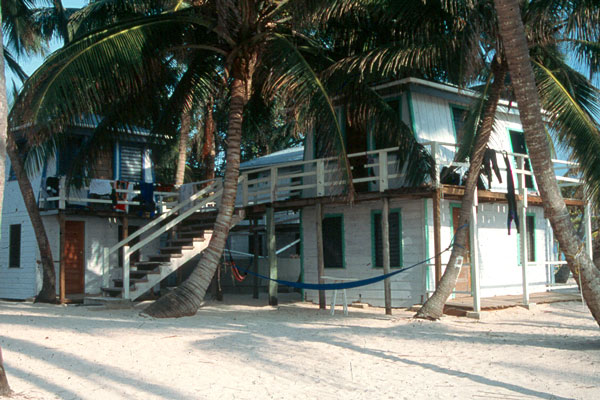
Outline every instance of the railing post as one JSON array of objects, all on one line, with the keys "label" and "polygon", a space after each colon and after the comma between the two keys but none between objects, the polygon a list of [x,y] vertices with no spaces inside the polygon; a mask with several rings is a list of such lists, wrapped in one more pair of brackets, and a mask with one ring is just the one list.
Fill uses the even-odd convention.
[{"label": "railing post", "polygon": [[316,170],[317,192],[317,197],[320,197],[325,195],[325,181],[324,164],[324,160],[322,159],[318,159],[317,161]]},{"label": "railing post", "polygon": [[122,298],[127,301],[130,297],[130,250],[129,252],[130,247],[126,244],[123,248],[123,285]]},{"label": "railing post", "polygon": [[102,286],[104,287],[108,287],[109,285],[110,269],[110,257],[109,248],[104,246],[103,251],[103,258],[102,279]]},{"label": "railing post", "polygon": [[378,154],[380,183],[379,181],[379,191],[382,192],[386,191],[389,187],[388,176],[388,155],[387,151],[380,151]]},{"label": "railing post", "polygon": [[271,167],[270,172],[270,199],[271,203],[275,202],[277,199],[277,167]]},{"label": "railing post", "polygon": [[242,202],[244,207],[246,207],[248,204],[248,175],[244,174],[243,173],[242,192]]},{"label": "railing post", "polygon": [[65,209],[66,207],[66,178],[65,176],[61,176],[59,180],[59,209]]},{"label": "railing post", "polygon": [[439,143],[437,142],[433,142],[432,145],[432,154],[434,161],[434,187],[439,189],[440,185],[440,171],[441,173],[440,165],[439,148],[440,150]]}]

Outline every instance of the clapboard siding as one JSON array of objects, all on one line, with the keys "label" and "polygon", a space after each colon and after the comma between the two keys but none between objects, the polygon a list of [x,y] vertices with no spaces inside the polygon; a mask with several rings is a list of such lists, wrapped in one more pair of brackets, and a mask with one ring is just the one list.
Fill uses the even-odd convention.
[{"label": "clapboard siding", "polygon": [[[370,202],[347,206],[324,206],[324,214],[342,214],[344,218],[345,269],[326,269],[324,275],[357,279],[364,279],[382,274],[383,270],[379,268],[373,268],[371,228],[371,210],[381,210],[381,202]],[[390,201],[390,208],[401,210],[403,253],[403,264],[407,266],[421,260],[423,256],[422,213],[421,203],[417,201]],[[395,276],[391,279],[393,307],[398,307],[410,305],[421,302],[423,273],[422,268],[416,268]],[[316,232],[315,207],[309,207],[303,210],[304,258],[305,282],[317,282],[318,278],[317,271]],[[347,291],[349,301],[361,301],[376,306],[384,305],[383,282],[371,285],[353,289]],[[306,298],[310,301],[318,301],[318,293],[314,291],[306,291]],[[341,303],[341,295],[337,298]],[[326,294],[329,300],[330,292]]]}]

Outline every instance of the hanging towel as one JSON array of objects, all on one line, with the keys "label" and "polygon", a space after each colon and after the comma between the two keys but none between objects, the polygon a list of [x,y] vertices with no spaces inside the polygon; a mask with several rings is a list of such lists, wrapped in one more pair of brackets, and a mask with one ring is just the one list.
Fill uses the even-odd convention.
[{"label": "hanging towel", "polygon": [[507,173],[507,192],[506,196],[508,203],[508,214],[507,219],[508,233],[510,236],[511,228],[511,223],[514,219],[516,226],[517,232],[519,232],[519,219],[517,210],[517,206],[515,192],[515,187],[510,162],[507,156],[508,155],[504,155],[504,160],[506,165]]},{"label": "hanging towel", "polygon": [[154,184],[152,183],[140,182],[140,195],[142,199],[142,207],[143,211],[152,213],[151,214],[153,217],[156,206],[154,200]]},{"label": "hanging towel", "polygon": [[92,194],[100,196],[111,195],[112,191],[112,183],[110,180],[98,179],[92,179],[90,183],[89,190],[89,194]]}]

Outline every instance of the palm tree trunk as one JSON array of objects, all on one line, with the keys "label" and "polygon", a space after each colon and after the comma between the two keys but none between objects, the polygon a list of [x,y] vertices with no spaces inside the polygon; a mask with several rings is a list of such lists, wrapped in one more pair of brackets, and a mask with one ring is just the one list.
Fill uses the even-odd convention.
[{"label": "palm tree trunk", "polygon": [[11,395],[12,391],[9,386],[5,371],[3,364],[2,352],[0,347],[0,396],[7,396]]},{"label": "palm tree trunk", "polygon": [[213,114],[213,102],[209,101],[206,107],[204,127],[204,143],[201,155],[202,155],[202,162],[206,172],[204,179],[208,180],[215,178],[215,155],[216,155],[214,138],[215,132],[215,126]]},{"label": "palm tree trunk", "polygon": [[7,140],[7,151],[20,188],[25,205],[31,221],[38,245],[41,259],[43,280],[42,288],[36,297],[36,302],[47,302],[52,303],[56,302],[56,278],[51,248],[39,210],[31,183],[24,169],[22,158],[12,135],[8,135]]},{"label": "palm tree trunk", "polygon": [[[475,191],[485,151],[492,133],[497,105],[500,99],[506,73],[506,67],[504,63],[500,65],[493,64],[494,79],[489,96],[485,104],[484,115],[479,125],[473,150],[471,155],[469,168],[459,216],[459,227],[468,226],[470,219],[474,198]],[[454,241],[454,245],[446,268],[434,293],[425,303],[414,317],[428,319],[439,319],[443,314],[444,307],[455,287],[461,268],[456,268],[458,256],[465,259],[468,238],[467,230],[458,228]]]},{"label": "palm tree trunk", "polygon": [[181,185],[184,183],[186,162],[187,158],[187,147],[189,139],[189,135],[191,127],[191,111],[183,111],[181,117],[181,122],[179,142],[178,151],[178,157],[176,173],[175,180],[175,185]]},{"label": "palm tree trunk", "polygon": [[[2,210],[5,182],[6,141],[7,137],[7,124],[8,106],[6,96],[6,86],[4,70],[4,53],[0,51],[0,137],[0,227],[2,220]],[[0,396],[7,396],[11,394],[11,392],[3,365],[2,353],[0,347]],[[3,43],[3,38],[2,31],[0,28],[0,43]],[[2,11],[0,7],[0,22],[2,19]]]},{"label": "palm tree trunk", "polygon": [[555,235],[572,271],[580,273],[582,295],[596,322],[600,325],[600,273],[586,253],[584,245],[578,238],[570,218],[570,215],[559,190],[555,176],[541,112],[541,107],[534,76],[529,57],[527,42],[519,8],[519,0],[494,0],[498,21],[500,34],[510,73],[513,88],[517,102],[534,175],[543,201],[545,215],[550,221]]},{"label": "palm tree trunk", "polygon": [[161,318],[178,317],[194,315],[203,302],[206,291],[213,277],[223,252],[231,225],[234,210],[238,184],[240,157],[240,147],[244,106],[247,102],[250,85],[245,79],[235,78],[231,84],[231,96],[227,142],[226,166],[222,197],[212,236],[208,247],[204,250],[201,260],[187,280],[175,290],[160,298],[143,311],[152,317]]}]

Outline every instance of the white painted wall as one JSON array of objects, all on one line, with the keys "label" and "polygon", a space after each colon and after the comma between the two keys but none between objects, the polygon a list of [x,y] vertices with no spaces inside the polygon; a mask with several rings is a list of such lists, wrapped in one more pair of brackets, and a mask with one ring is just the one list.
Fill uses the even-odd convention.
[{"label": "white painted wall", "polygon": [[[346,269],[325,269],[325,275],[348,278],[359,280],[383,274],[383,269],[372,267],[371,216],[371,210],[382,210],[381,201],[356,204],[352,207],[341,205],[324,205],[324,214],[343,214],[344,218],[345,259]],[[420,261],[424,258],[423,226],[422,203],[418,201],[391,200],[390,209],[401,209],[403,253],[403,265],[407,266]],[[423,267],[418,267],[391,277],[392,303],[394,307],[402,307],[420,303],[423,293]],[[315,207],[308,207],[303,210],[303,225],[304,251],[304,281],[308,283],[318,282],[317,265]],[[347,290],[348,302],[361,301],[376,306],[384,306],[383,281],[367,286]],[[318,291],[306,290],[305,295],[308,301],[318,302]],[[328,302],[333,292],[326,292]],[[337,299],[341,302],[342,298],[338,295]]]}]

